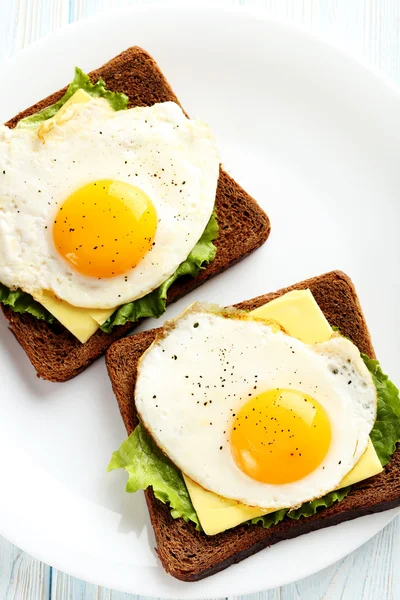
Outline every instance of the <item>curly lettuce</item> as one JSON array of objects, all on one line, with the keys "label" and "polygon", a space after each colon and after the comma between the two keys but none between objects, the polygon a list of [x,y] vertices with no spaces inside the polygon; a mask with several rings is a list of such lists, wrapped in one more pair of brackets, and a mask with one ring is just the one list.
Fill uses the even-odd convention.
[{"label": "curly lettuce", "polygon": [[122,325],[129,321],[134,322],[142,318],[149,317],[157,318],[166,311],[166,307],[167,293],[172,284],[179,278],[186,276],[196,277],[200,270],[207,264],[214,260],[216,253],[216,248],[213,242],[218,237],[218,226],[215,213],[214,211],[201,237],[185,261],[181,263],[177,270],[160,286],[155,290],[142,298],[121,306],[101,327],[102,331],[109,332],[116,325]]},{"label": "curly lettuce", "polygon": [[373,428],[370,435],[373,444],[382,465],[385,466],[390,460],[396,449],[396,445],[400,438],[400,411],[399,390],[389,379],[383,372],[378,361],[370,358],[366,355],[362,353],[362,357],[373,378],[374,383],[377,390],[378,405],[377,410],[377,417]]},{"label": "curly lettuce", "polygon": [[44,121],[53,117],[72,96],[79,89],[83,90],[93,97],[98,97],[106,99],[115,111],[127,109],[129,99],[125,94],[111,91],[106,89],[104,80],[101,78],[93,85],[88,75],[76,66],[75,71],[75,75],[66,92],[57,102],[41,111],[23,119],[18,123],[18,127],[27,127],[25,128],[35,127]]},{"label": "curly lettuce", "polygon": [[125,491],[132,493],[152,487],[155,497],[161,501],[170,505],[171,513],[174,518],[182,517],[186,521],[193,521],[198,529],[200,527],[199,520],[191,501],[181,473],[161,451],[142,426],[138,425],[132,433],[113,454],[107,471],[123,468],[128,472],[129,476]]},{"label": "curly lettuce", "polygon": [[17,313],[28,313],[38,319],[44,320],[52,325],[57,320],[39,303],[32,298],[32,296],[19,289],[12,291],[4,285],[0,283],[0,303],[10,308]]}]

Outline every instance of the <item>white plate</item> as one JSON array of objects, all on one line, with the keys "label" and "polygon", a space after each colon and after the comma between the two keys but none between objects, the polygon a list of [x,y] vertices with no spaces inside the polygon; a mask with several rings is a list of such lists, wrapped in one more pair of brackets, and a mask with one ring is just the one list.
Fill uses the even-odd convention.
[{"label": "white plate", "polygon": [[[34,45],[4,66],[1,73],[0,117],[2,121],[71,80],[76,63],[88,72],[133,43],[145,47],[157,60],[188,112],[209,122],[216,133],[226,166],[272,217],[272,236],[261,250],[168,310],[170,317],[196,298],[230,304],[335,268],[348,272],[355,282],[380,359],[393,378],[399,380],[399,217],[400,171],[397,164],[400,141],[400,96],[395,88],[358,63],[310,36],[259,16],[229,11],[144,9],[77,23]],[[203,582],[188,585],[165,575],[156,558],[153,535],[142,494],[129,495],[124,492],[125,474],[104,472],[111,455],[126,435],[102,360],[71,382],[57,385],[38,380],[26,357],[1,318],[0,361],[2,392],[0,396],[0,533],[31,554],[68,573],[105,586],[139,594],[172,598],[213,597],[247,593],[284,584],[322,569],[367,541],[394,517],[394,511],[367,517],[279,544]]]}]

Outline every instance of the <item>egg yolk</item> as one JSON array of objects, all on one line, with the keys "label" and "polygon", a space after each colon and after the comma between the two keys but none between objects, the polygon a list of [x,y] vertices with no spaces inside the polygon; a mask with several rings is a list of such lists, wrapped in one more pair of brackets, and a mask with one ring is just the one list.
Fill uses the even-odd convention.
[{"label": "egg yolk", "polygon": [[294,482],[306,476],[319,466],[328,452],[331,439],[331,428],[329,418],[323,407],[313,397],[298,391],[283,389],[274,389],[260,394],[247,402],[236,415],[230,437],[230,445],[233,457],[238,467],[251,478],[267,484],[282,484]]},{"label": "egg yolk", "polygon": [[157,227],[157,217],[155,209],[151,201],[143,191],[136,187],[124,182],[113,180],[98,180],[82,187],[70,195],[59,208],[53,224],[53,240],[58,253],[81,274],[98,278],[111,277],[122,274],[135,267],[152,247]]}]

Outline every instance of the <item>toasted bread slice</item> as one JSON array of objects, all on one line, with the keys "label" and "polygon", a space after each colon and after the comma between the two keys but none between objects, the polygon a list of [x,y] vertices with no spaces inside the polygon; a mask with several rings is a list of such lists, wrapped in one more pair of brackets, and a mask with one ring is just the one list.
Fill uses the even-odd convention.
[{"label": "toasted bread slice", "polygon": [[[148,507],[158,546],[158,554],[165,570],[178,579],[189,581],[195,581],[216,573],[274,543],[375,512],[379,512],[400,505],[400,450],[396,450],[392,459],[381,474],[352,486],[351,491],[344,500],[320,511],[314,516],[297,520],[286,519],[266,530],[260,525],[241,525],[211,537],[195,530],[194,525],[181,519],[173,519],[167,506],[156,499],[149,488],[145,493]],[[299,283],[288,288],[240,303],[237,307],[246,310],[252,310],[289,291],[309,288],[330,324],[339,327],[341,333],[351,339],[362,352],[374,358],[374,351],[367,326],[352,282],[343,272],[335,271]],[[157,330],[151,330],[116,342],[107,350],[106,363],[111,381],[128,434],[132,432],[138,421],[133,399],[139,358],[154,340]]]},{"label": "toasted bread slice", "polygon": [[[265,242],[269,235],[270,227],[269,219],[253,198],[248,195],[228,174],[221,169],[217,188],[216,201],[217,218],[219,226],[219,237],[216,242],[217,252],[215,260],[194,278],[179,279],[168,291],[168,303],[173,302],[194,289],[210,278],[218,274],[242,259]],[[135,327],[135,323],[129,323],[123,326],[115,327],[109,335],[99,331],[92,336],[87,343],[82,344],[66,329],[60,325],[51,326],[27,314],[18,314],[5,307],[1,307],[17,340],[21,344],[40,377],[52,381],[62,382],[74,377],[86,368],[106,350],[111,343],[127,334]],[[180,103],[154,60],[141,48],[131,47],[98,69],[90,73],[90,78],[94,82],[103,77],[108,89],[125,93],[129,98],[129,106],[149,106],[159,102],[172,101]],[[5,124],[14,128],[19,120],[35,113],[56,102],[66,92],[64,88],[22,112]]]}]

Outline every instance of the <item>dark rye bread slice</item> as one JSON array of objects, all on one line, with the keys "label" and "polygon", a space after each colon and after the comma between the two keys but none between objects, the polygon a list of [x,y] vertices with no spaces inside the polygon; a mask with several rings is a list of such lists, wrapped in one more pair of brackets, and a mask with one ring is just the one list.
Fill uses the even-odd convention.
[{"label": "dark rye bread slice", "polygon": [[[217,219],[219,224],[219,237],[216,242],[217,252],[215,260],[194,278],[182,278],[173,285],[168,293],[168,303],[171,303],[194,289],[210,278],[220,273],[245,257],[265,242],[269,235],[270,227],[269,219],[253,198],[246,193],[228,174],[221,169],[218,184],[216,198]],[[104,353],[111,343],[127,334],[135,327],[134,323],[115,327],[109,335],[99,331],[93,335],[87,343],[82,344],[65,328],[60,324],[52,326],[27,314],[17,314],[10,309],[2,306],[3,311],[17,340],[21,344],[37,372],[38,376],[51,381],[63,382],[77,375]],[[131,47],[98,69],[90,73],[90,78],[94,82],[103,77],[108,89],[125,93],[129,98],[129,106],[149,106],[159,102],[172,101],[180,103],[152,57],[141,48]],[[15,127],[19,120],[35,113],[56,102],[66,92],[64,88],[22,112],[6,123],[10,128]]]},{"label": "dark rye bread slice", "polygon": [[[400,450],[396,450],[392,459],[381,474],[353,486],[347,497],[340,502],[320,511],[314,516],[297,520],[286,519],[268,529],[255,525],[241,525],[212,537],[196,531],[194,525],[181,519],[173,519],[167,506],[156,499],[150,489],[145,492],[148,507],[157,542],[159,557],[165,570],[175,577],[185,581],[195,581],[216,573],[272,544],[365,515],[395,507],[400,504]],[[351,339],[361,351],[375,359],[375,354],[365,320],[352,282],[343,272],[335,271],[299,283],[287,288],[235,305],[241,309],[252,310],[289,291],[309,288],[330,324],[338,327],[343,334]],[[116,342],[107,350],[106,363],[111,381],[128,434],[132,432],[138,421],[133,400],[138,360],[155,338],[157,330],[151,330]]]}]

